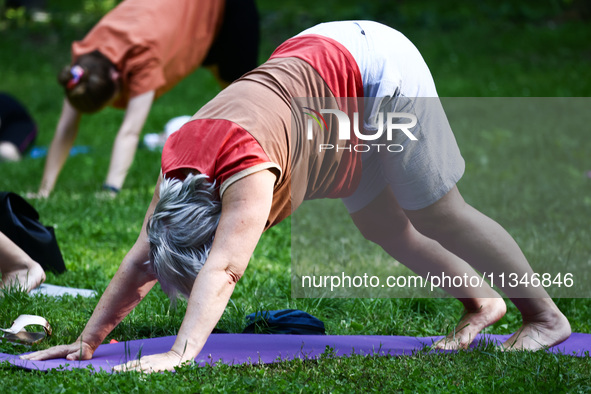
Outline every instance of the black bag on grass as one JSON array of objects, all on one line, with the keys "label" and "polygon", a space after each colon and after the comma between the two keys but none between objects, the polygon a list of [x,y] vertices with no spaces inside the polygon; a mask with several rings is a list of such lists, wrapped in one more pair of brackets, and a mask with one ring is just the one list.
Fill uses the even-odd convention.
[{"label": "black bag on grass", "polygon": [[248,325],[242,333],[286,334],[301,335],[326,335],[324,324],[321,320],[307,313],[300,310],[290,309],[266,311],[258,312],[251,314],[246,317]]},{"label": "black bag on grass", "polygon": [[10,239],[34,260],[40,264],[44,270],[49,270],[59,273],[66,271],[66,269],[62,255],[59,248],[53,228],[44,226],[39,222],[39,215],[35,208],[17,194],[10,192],[0,192],[0,231]]}]

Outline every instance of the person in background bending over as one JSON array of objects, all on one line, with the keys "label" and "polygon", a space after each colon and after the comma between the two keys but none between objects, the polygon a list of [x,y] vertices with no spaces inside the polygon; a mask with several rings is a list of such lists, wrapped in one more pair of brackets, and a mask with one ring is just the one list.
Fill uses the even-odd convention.
[{"label": "person in background bending over", "polygon": [[82,41],[74,42],[72,46],[72,63],[59,73],[58,80],[64,87],[66,96],[57,128],[50,147],[37,197],[47,197],[52,192],[79,130],[80,114],[97,112],[106,106],[125,109],[125,115],[114,142],[109,169],[103,188],[115,195],[121,188],[134,158],[140,134],[153,102],[201,65],[209,67],[223,88],[257,65],[259,33],[258,13],[253,0],[179,0],[172,3],[165,0],[125,0],[101,19]]}]

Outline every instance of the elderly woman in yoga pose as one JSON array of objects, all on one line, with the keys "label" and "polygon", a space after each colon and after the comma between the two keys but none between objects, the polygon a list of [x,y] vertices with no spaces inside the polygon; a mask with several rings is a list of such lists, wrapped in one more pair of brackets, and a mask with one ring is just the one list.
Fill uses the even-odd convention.
[{"label": "elderly woman in yoga pose", "polygon": [[[422,106],[419,101],[405,103],[406,98],[438,97],[430,73],[417,49],[401,33],[371,21],[322,23],[281,44],[268,61],[224,90],[167,141],[162,158],[162,171],[139,238],[123,261],[78,340],[70,345],[59,346],[24,357],[34,360],[56,357],[89,359],[110,331],[127,315],[159,280],[164,290],[172,296],[179,292],[188,298],[187,311],[173,346],[167,353],[147,356],[116,368],[152,371],[167,370],[196,357],[220,318],[233,291],[244,272],[262,233],[291,214],[305,198],[341,197],[362,234],[419,274],[476,275],[476,271],[532,273],[531,267],[513,238],[498,224],[466,203],[455,185],[464,172],[464,162],[437,98]],[[570,324],[543,289],[517,288],[504,290],[522,313],[523,327],[502,345],[506,348],[535,350],[562,342],[570,335]],[[507,310],[500,295],[486,284],[481,288],[446,288],[463,303],[466,311],[454,332],[435,345],[441,348],[466,348],[479,331],[499,320]],[[325,113],[308,106],[304,113],[296,107],[293,97],[307,98],[320,107],[358,113],[355,104],[338,98],[378,98],[363,108],[363,128],[367,134],[340,138],[333,116],[323,116],[324,129],[307,134],[305,113]],[[399,149],[356,152],[355,143],[370,135],[378,135],[385,117],[376,116],[381,110],[402,111],[417,123],[405,133],[384,133],[379,142],[394,142]]]}]

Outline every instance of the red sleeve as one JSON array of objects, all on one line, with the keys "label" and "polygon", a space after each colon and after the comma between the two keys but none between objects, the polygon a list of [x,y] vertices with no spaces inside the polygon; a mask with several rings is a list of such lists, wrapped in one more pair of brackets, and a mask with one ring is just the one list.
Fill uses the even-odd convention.
[{"label": "red sleeve", "polygon": [[249,168],[265,163],[272,163],[260,145],[247,131],[230,121],[219,119],[198,119],[187,123],[179,130],[171,135],[164,146],[162,157],[162,171],[164,175],[176,177],[175,171],[183,168],[194,169],[209,176],[211,181],[215,181],[219,187],[229,178]]}]

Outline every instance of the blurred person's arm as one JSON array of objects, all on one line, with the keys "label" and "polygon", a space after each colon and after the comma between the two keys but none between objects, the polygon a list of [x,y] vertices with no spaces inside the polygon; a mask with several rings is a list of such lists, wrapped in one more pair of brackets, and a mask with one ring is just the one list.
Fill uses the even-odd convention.
[{"label": "blurred person's arm", "polygon": [[52,141],[49,150],[45,165],[42,181],[37,196],[40,197],[48,197],[53,190],[59,175],[66,161],[78,133],[78,128],[81,115],[65,98],[64,100],[61,115]]},{"label": "blurred person's arm", "polygon": [[273,200],[273,188],[277,176],[270,171],[261,171],[239,180],[229,186],[222,198],[222,210],[219,223],[211,250],[205,264],[197,276],[189,298],[186,313],[173,346],[169,352],[147,356],[115,367],[115,371],[139,370],[150,372],[171,370],[185,362],[195,360],[223,313],[237,283],[244,273],[254,250],[265,228]]},{"label": "blurred person's arm", "polygon": [[124,119],[121,125],[114,143],[109,169],[105,183],[109,187],[115,190],[120,190],[124,182],[129,169],[133,161],[134,156],[137,149],[140,134],[150,110],[154,99],[155,91],[150,91],[130,99],[126,111]]},{"label": "blurred person's arm", "polygon": [[156,282],[155,276],[148,272],[146,263],[149,259],[149,244],[146,230],[147,222],[152,215],[156,204],[159,199],[159,186],[162,178],[159,177],[152,201],[146,213],[141,231],[136,242],[123,260],[118,270],[100,299],[84,329],[76,341],[72,344],[57,346],[41,351],[22,356],[23,359],[34,360],[42,360],[56,358],[66,358],[70,360],[84,360],[92,358],[93,353],[106,337],[135,307],[148,293]]}]

